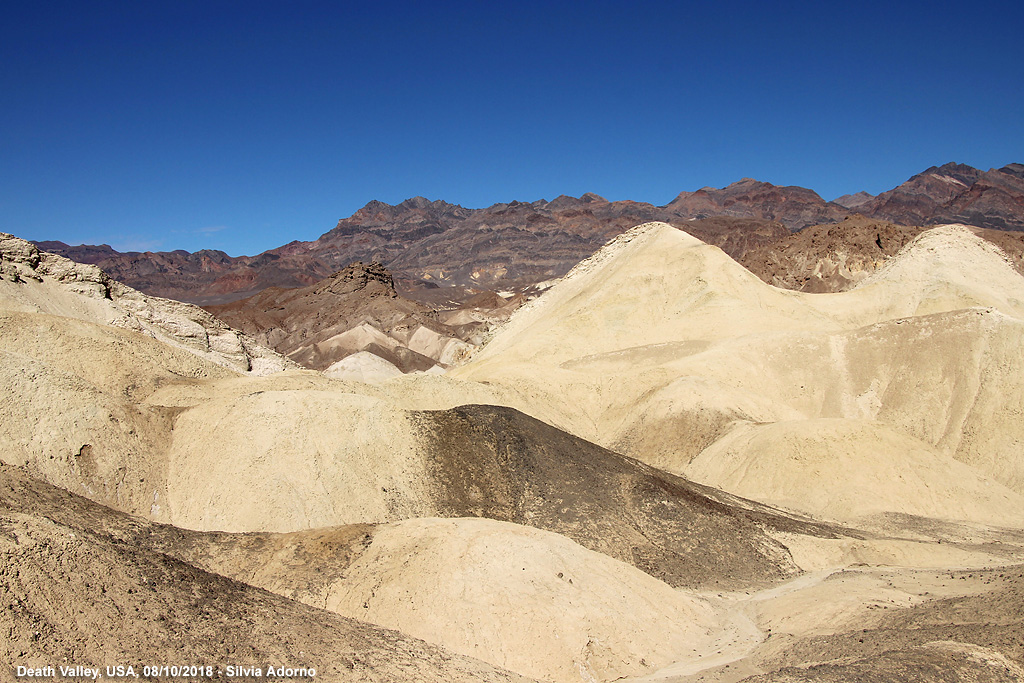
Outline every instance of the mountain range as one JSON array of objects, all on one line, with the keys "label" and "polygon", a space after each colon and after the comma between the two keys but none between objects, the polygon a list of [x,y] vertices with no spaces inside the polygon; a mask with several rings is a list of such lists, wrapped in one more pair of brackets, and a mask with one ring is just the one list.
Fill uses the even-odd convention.
[{"label": "mountain range", "polygon": [[852,213],[912,227],[956,222],[996,230],[1024,231],[1024,164],[1015,163],[985,172],[963,164],[950,163],[925,170],[893,189],[875,196],[863,192],[827,201],[811,189],[777,185],[746,178],[719,189],[708,187],[680,194],[663,207],[636,201],[609,201],[593,193],[529,202],[512,201],[477,210],[415,196],[395,206],[373,200],[314,241],[294,241],[254,256],[233,257],[216,250],[120,253],[107,246],[74,246],[52,241],[36,242],[40,248],[82,262],[96,264],[115,279],[148,294],[202,304],[217,304],[244,298],[272,286],[289,288],[313,285],[355,261],[380,262],[394,275],[397,290],[424,301],[443,292],[471,295],[483,290],[518,290],[559,277],[613,237],[638,224],[656,220],[675,225],[736,258],[810,226],[840,222]]}]

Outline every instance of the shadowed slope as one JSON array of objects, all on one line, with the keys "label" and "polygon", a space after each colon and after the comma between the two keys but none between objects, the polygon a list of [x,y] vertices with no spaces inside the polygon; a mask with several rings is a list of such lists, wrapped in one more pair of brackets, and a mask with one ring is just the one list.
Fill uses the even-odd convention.
[{"label": "shadowed slope", "polygon": [[647,466],[570,435],[512,409],[487,406],[466,406],[446,411],[418,413],[416,419],[424,433],[428,465],[438,514],[445,516],[478,516],[524,524],[560,533],[589,548],[630,563],[673,586],[731,588],[777,582],[797,572],[785,547],[765,532],[785,531],[829,538],[850,533],[781,515],[775,510],[704,487]]},{"label": "shadowed slope", "polygon": [[803,634],[795,638],[782,638],[774,644],[769,642],[754,659],[758,669],[772,673],[742,679],[746,683],[845,683],[849,681],[909,681],[917,683],[976,681],[980,683],[1015,683],[1024,679],[1024,583],[1024,565],[982,570],[964,570],[936,573],[933,589],[947,591],[953,586],[961,595],[931,599],[927,593],[919,597],[920,604],[899,608],[891,604],[880,610],[878,600],[860,619],[835,632]]}]

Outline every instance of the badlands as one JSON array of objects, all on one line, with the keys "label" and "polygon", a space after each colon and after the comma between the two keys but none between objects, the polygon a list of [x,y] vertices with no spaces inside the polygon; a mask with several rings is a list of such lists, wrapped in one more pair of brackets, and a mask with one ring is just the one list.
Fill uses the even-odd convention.
[{"label": "badlands", "polygon": [[0,630],[5,680],[20,667],[182,664],[209,666],[224,680],[228,666],[312,668],[325,681],[658,681],[662,682],[1023,681],[1024,662],[1024,279],[1005,254],[971,228],[952,224],[925,230],[843,292],[811,293],[771,287],[720,250],[668,224],[647,222],[618,236],[513,315],[468,361],[447,370],[353,380],[301,367],[195,306],[152,297],[10,235],[0,235],[0,369],[7,392],[0,409]]}]

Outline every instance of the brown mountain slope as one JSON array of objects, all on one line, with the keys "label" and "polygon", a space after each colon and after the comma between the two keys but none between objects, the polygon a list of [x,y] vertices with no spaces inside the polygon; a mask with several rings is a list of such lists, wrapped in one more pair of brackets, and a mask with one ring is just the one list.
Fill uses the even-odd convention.
[{"label": "brown mountain slope", "polygon": [[884,261],[893,256],[923,229],[903,226],[855,215],[836,223],[812,226],[767,245],[748,251],[738,262],[769,284],[788,289],[809,292],[828,292],[845,291],[874,271]]},{"label": "brown mountain slope", "polygon": [[203,304],[216,304],[242,298],[272,286],[287,288],[309,286],[356,261],[383,263],[403,286],[402,293],[412,297],[426,285],[469,287],[476,291],[488,289],[518,289],[564,275],[570,268],[614,236],[635,225],[655,219],[675,221],[708,242],[720,245],[734,255],[788,233],[784,225],[760,219],[719,218],[706,223],[673,213],[670,209],[632,201],[610,202],[590,193],[580,198],[560,197],[550,202],[515,202],[472,210],[443,202],[414,198],[395,206],[373,201],[312,242],[294,242],[253,257],[231,257],[216,251],[110,254],[103,249],[92,250],[48,241],[47,247],[61,254],[75,255],[99,265],[114,278],[155,295]]},{"label": "brown mountain slope", "polygon": [[838,204],[848,209],[855,209],[874,198],[873,197],[875,196],[863,191],[860,191],[855,193],[843,195],[833,200],[833,203]]},{"label": "brown mountain slope", "polygon": [[[118,254],[105,245],[72,247],[58,242],[40,243],[53,252],[100,266],[111,276],[149,294],[204,304],[215,304],[242,298],[272,286],[291,288],[311,285],[355,261],[383,263],[414,298],[426,283],[482,289],[517,289],[561,276],[609,239],[638,224],[657,220],[675,225],[740,259],[748,248],[758,247],[793,230],[843,220],[852,208],[865,216],[902,225],[931,225],[954,222],[1001,230],[1024,230],[1024,165],[1014,164],[984,172],[962,164],[951,163],[928,169],[894,189],[874,197],[859,192],[828,203],[812,190],[745,179],[721,188],[708,188],[682,193],[664,207],[635,201],[610,201],[589,192],[578,198],[561,196],[549,201],[499,203],[483,209],[467,209],[457,205],[415,197],[394,206],[373,200],[314,241],[296,241],[254,256],[231,257],[214,250]],[[738,222],[703,224],[705,218],[757,220],[759,224]]]},{"label": "brown mountain slope", "polygon": [[[428,369],[436,364],[449,365],[466,357],[492,323],[504,321],[524,300],[522,296],[503,298],[495,292],[462,286],[441,288],[431,284],[432,277],[455,277],[441,265],[444,260],[461,258],[451,252],[463,227],[454,227],[443,234],[445,239],[454,241],[442,249],[425,248],[436,259],[436,268],[422,274],[427,280],[406,280],[406,284],[421,283],[408,297],[430,302],[437,311],[398,294],[392,274],[378,262],[350,264],[322,281],[300,288],[270,287],[251,297],[205,307],[211,313],[305,367],[323,371],[346,357],[365,350],[405,372]],[[754,246],[770,243],[789,233],[781,224],[755,219],[719,217],[687,222],[687,226],[733,253],[742,254]],[[518,232],[511,228],[486,237],[487,252],[480,259],[517,258],[511,253],[524,246],[516,243]],[[467,279],[484,279],[487,268],[479,265]],[[575,254],[570,254],[559,268],[574,263]],[[386,216],[401,214],[396,207],[387,207]],[[577,201],[566,197],[562,205]],[[465,299],[461,304],[450,299]]]},{"label": "brown mountain slope", "polygon": [[694,192],[683,192],[666,206],[676,216],[688,218],[703,218],[711,216],[729,216],[772,220],[781,222],[792,230],[798,230],[810,225],[839,220],[849,212],[845,207],[824,201],[815,191],[795,186],[777,186],[749,178],[745,178],[724,188],[703,188]]},{"label": "brown mountain slope", "polygon": [[1012,164],[985,172],[963,164],[949,163],[938,167],[932,167],[890,190],[859,206],[857,210],[866,215],[908,225],[933,225],[945,223],[963,223],[985,228],[1017,231],[1024,230],[1024,164]]},{"label": "brown mountain slope", "polygon": [[530,525],[567,536],[586,547],[625,561],[674,586],[731,588],[776,582],[796,572],[786,549],[769,534],[787,532],[834,539],[852,532],[809,523],[658,470],[568,434],[510,408],[487,406],[465,406],[451,410],[419,413],[416,418],[425,439],[428,466],[438,513],[450,517],[478,516]]},{"label": "brown mountain slope", "polygon": [[[782,288],[815,293],[844,291],[854,286],[876,270],[926,228],[899,225],[854,214],[838,223],[812,226],[766,245],[746,251],[738,261],[765,282]],[[1017,271],[1024,274],[1024,233],[974,228],[974,233],[999,247],[1011,258]]]},{"label": "brown mountain slope", "polygon": [[[206,306],[211,313],[306,367],[323,371],[345,357],[372,347],[375,353],[404,372],[429,369],[439,362],[450,363],[470,350],[471,346],[458,339],[454,330],[438,322],[434,313],[424,306],[397,295],[391,274],[379,263],[364,264],[357,262],[310,286],[290,289],[270,287],[253,296],[225,304]],[[363,334],[351,332],[362,326],[366,327]]]}]

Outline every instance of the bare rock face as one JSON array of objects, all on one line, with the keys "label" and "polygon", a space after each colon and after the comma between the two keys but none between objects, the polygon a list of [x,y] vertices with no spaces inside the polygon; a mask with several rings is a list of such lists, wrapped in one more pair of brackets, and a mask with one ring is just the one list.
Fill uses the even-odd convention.
[{"label": "bare rock face", "polygon": [[838,223],[812,226],[776,242],[748,252],[740,259],[740,263],[767,283],[783,288],[815,293],[845,291],[872,273],[887,259],[893,256],[922,230],[853,215]]},{"label": "bare rock face", "polygon": [[[219,304],[251,296],[269,287],[298,288],[314,284],[354,262],[379,262],[395,275],[401,294],[431,305],[467,297],[485,290],[525,291],[530,286],[557,279],[612,238],[638,224],[659,220],[676,226],[740,259],[748,251],[812,226],[841,222],[853,210],[874,220],[910,226],[962,223],[989,229],[1024,231],[1024,164],[1013,164],[984,172],[963,164],[952,163],[927,169],[896,188],[874,197],[862,192],[827,202],[811,189],[777,185],[746,178],[725,187],[683,192],[665,206],[625,200],[613,202],[592,193],[531,202],[511,201],[476,210],[417,196],[394,206],[374,200],[313,241],[296,241],[254,256],[232,257],[215,250],[119,254],[105,245],[71,247],[58,242],[46,242],[46,247],[68,257],[99,265],[115,279],[150,294],[206,305]],[[822,266],[840,273],[846,265],[838,262]]]},{"label": "bare rock face", "polygon": [[[467,298],[486,289],[520,291],[537,283],[559,278],[613,237],[638,224],[654,220],[670,221],[737,257],[750,248],[787,234],[792,225],[758,217],[756,212],[731,212],[724,216],[700,217],[693,212],[678,213],[672,208],[631,201],[610,202],[589,192],[579,198],[561,196],[551,201],[499,203],[484,209],[471,210],[444,202],[414,198],[393,206],[374,200],[315,241],[294,242],[253,257],[233,257],[214,251],[112,254],[105,250],[50,243],[61,253],[97,262],[112,276],[148,293],[210,306],[241,299],[270,287],[295,288],[312,285],[355,262],[379,262],[395,275],[400,293],[425,303]],[[777,188],[780,202],[789,189]]]},{"label": "bare rock face", "polygon": [[862,191],[856,193],[843,195],[833,200],[833,202],[848,209],[855,209],[874,198],[875,195]]},{"label": "bare rock face", "polygon": [[393,277],[382,264],[375,262],[368,264],[356,262],[337,272],[317,285],[314,291],[318,294],[331,294],[342,295],[364,290],[367,297],[380,297],[397,298]]},{"label": "bare rock face", "polygon": [[149,296],[112,279],[96,265],[77,263],[61,256],[41,251],[32,243],[0,232],[0,280],[6,281],[1,296],[9,308],[30,312],[52,313],[131,330],[190,351],[216,363],[239,371],[266,374],[284,369],[290,364],[282,357],[228,326],[203,309],[190,304]]}]

